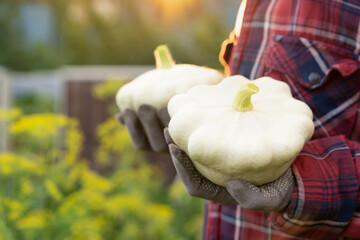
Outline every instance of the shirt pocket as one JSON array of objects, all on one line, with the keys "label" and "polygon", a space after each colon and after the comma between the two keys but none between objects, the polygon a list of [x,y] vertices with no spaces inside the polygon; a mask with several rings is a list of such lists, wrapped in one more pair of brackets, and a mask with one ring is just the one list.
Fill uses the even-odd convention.
[{"label": "shirt pocket", "polygon": [[271,41],[270,46],[265,54],[264,61],[267,71],[275,70],[287,74],[289,77],[302,86],[307,89],[317,89],[322,87],[331,81],[331,74],[336,72],[343,77],[347,77],[359,69],[360,66],[358,56],[348,49],[324,42],[312,40],[305,38],[290,36],[275,35]]},{"label": "shirt pocket", "polygon": [[360,70],[360,66],[357,55],[353,54],[350,50],[327,43],[308,39],[291,36],[284,36],[276,35],[273,39],[266,51],[264,57],[265,75],[272,76],[280,76],[282,80],[287,82],[291,87],[294,97],[307,103],[312,110],[314,115],[315,131],[313,138],[317,138],[335,135],[344,135],[350,138],[352,134],[360,126],[356,126],[356,117],[359,106],[360,90]]}]

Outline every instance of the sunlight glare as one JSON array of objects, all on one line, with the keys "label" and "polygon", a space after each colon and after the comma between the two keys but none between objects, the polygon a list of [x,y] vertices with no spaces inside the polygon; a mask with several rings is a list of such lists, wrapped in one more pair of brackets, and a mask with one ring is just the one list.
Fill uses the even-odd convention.
[{"label": "sunlight glare", "polygon": [[174,21],[183,20],[187,18],[190,14],[195,13],[201,6],[203,2],[203,0],[148,0],[151,1],[154,5],[154,6],[158,11],[162,18],[167,21]]}]

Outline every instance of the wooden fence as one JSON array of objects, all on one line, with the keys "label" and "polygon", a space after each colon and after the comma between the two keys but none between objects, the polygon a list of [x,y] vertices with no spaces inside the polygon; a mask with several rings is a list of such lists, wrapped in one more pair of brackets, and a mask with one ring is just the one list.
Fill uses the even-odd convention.
[{"label": "wooden fence", "polygon": [[83,153],[83,157],[93,161],[96,148],[98,144],[95,135],[96,126],[105,121],[109,116],[106,103],[93,97],[92,91],[95,86],[108,78],[131,80],[146,71],[154,67],[148,66],[119,66],[113,67],[95,66],[87,67],[68,67],[63,69],[64,87],[65,91],[64,94],[65,98],[64,107],[64,111],[68,116],[77,118],[81,124],[82,130],[85,136],[85,141]]},{"label": "wooden fence", "polygon": [[[85,144],[83,156],[91,161],[93,160],[93,154],[97,144],[95,137],[95,127],[109,117],[106,108],[106,104],[93,97],[92,90],[94,86],[110,77],[117,79],[123,79],[132,80],[140,74],[153,68],[152,66],[77,66],[75,67],[65,67],[61,69],[53,71],[17,72],[8,72],[4,69],[0,67],[0,107],[6,107],[10,106],[10,102],[9,98],[29,94],[46,95],[54,99],[54,108],[56,112],[59,112],[78,119],[85,136]],[[4,124],[0,126],[1,139],[0,142],[0,149],[4,149],[7,142],[4,134],[5,128]]]},{"label": "wooden fence", "polygon": [[[92,94],[92,89],[98,84],[108,78],[116,79],[131,80],[144,72],[154,68],[153,66],[123,66],[119,67],[70,67],[63,69],[63,73],[65,81],[65,98],[67,102],[65,104],[65,111],[68,116],[77,118],[80,122],[85,137],[85,141],[83,153],[83,157],[94,163],[94,155],[97,148],[98,144],[95,134],[95,130],[98,125],[103,122],[109,117],[111,117],[107,111],[107,103],[94,98]],[[149,163],[156,165],[162,174],[164,186],[165,185],[169,184],[173,179],[176,173],[171,160],[168,154],[158,154],[150,152],[143,152]]]},{"label": "wooden fence", "polygon": [[[110,117],[107,111],[107,103],[99,100],[92,95],[94,86],[109,78],[116,79],[131,80],[144,72],[154,68],[153,66],[78,66],[74,67],[67,67],[54,71],[44,71],[28,73],[15,73],[7,74],[0,72],[0,88],[4,90],[0,92],[0,103],[9,107],[9,93],[21,94],[31,92],[52,95],[56,100],[54,109],[57,111],[78,119],[85,137],[84,148],[82,153],[82,157],[87,159],[94,164],[94,155],[97,148],[98,144],[95,134],[96,127]],[[175,171],[167,154],[156,154],[148,152],[143,152],[149,162],[157,165],[163,173],[165,184],[171,181],[175,175]],[[6,148],[7,139],[2,137],[0,143],[0,148]],[[0,133],[5,131],[6,126],[0,126]],[[8,85],[11,82],[13,86]]]}]

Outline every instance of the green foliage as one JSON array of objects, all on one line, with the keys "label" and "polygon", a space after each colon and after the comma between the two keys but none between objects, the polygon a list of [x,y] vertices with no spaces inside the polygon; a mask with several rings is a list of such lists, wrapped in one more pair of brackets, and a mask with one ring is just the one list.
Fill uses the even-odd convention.
[{"label": "green foliage", "polygon": [[5,1],[0,3],[0,28],[2,32],[0,39],[0,65],[2,65],[17,70],[47,69],[56,68],[65,62],[65,57],[58,46],[51,44],[47,44],[43,42],[27,43],[24,39],[24,34],[21,30],[21,26],[19,14],[21,4],[28,1],[19,0],[17,1]]},{"label": "green foliage", "polygon": [[97,85],[93,90],[93,96],[98,99],[101,100],[106,100],[110,98],[114,98],[119,88],[120,88],[128,81],[121,79],[113,79],[111,78]]},{"label": "green foliage", "polygon": [[[225,25],[222,17],[215,13],[206,10],[205,1],[199,0],[187,1],[181,16],[177,18],[169,9],[162,9],[166,1],[169,6],[171,1],[145,0],[118,0],[100,1],[78,0],[74,1],[64,0],[53,1],[49,0],[36,1],[32,4],[41,4],[47,7],[54,18],[56,23],[55,27],[56,39],[52,43],[38,42],[30,45],[25,42],[18,13],[22,3],[29,2],[28,0],[20,0],[0,4],[0,20],[0,26],[2,33],[0,40],[0,64],[16,70],[27,70],[43,68],[55,68],[64,64],[154,64],[153,51],[160,44],[168,44],[177,62],[182,63],[189,63],[217,68],[221,67],[218,59],[218,55],[222,42],[228,35],[229,30]],[[111,5],[106,11],[101,11],[103,5],[98,6],[100,2]],[[167,19],[173,14],[173,18]],[[167,18],[163,16],[166,12]]]},{"label": "green foliage", "polygon": [[18,108],[22,109],[23,113],[26,114],[38,113],[47,112],[54,112],[55,110],[55,101],[51,97],[43,95],[33,94],[26,94],[15,98],[15,106]]},{"label": "green foliage", "polygon": [[188,240],[200,238],[202,201],[188,196],[181,182],[175,181],[169,189],[163,189],[157,171],[146,162],[140,153],[133,148],[126,130],[123,126],[113,119],[108,120],[98,127],[97,134],[100,144],[96,158],[101,167],[112,167],[103,175],[91,169],[86,159],[80,158],[83,142],[83,135],[76,120],[60,114],[43,113],[24,115],[17,108],[10,111],[0,110],[0,121],[7,121],[9,133],[13,143],[13,152],[0,152],[0,239],[13,240],[26,240],[49,239],[55,240],[90,239],[98,240],[105,239],[145,239]]},{"label": "green foliage", "polygon": [[118,79],[110,78],[97,85],[93,88],[92,95],[96,98],[100,100],[104,101],[108,103],[108,112],[112,115],[116,114],[119,110],[115,103],[115,96],[117,92],[127,81],[122,79]]}]

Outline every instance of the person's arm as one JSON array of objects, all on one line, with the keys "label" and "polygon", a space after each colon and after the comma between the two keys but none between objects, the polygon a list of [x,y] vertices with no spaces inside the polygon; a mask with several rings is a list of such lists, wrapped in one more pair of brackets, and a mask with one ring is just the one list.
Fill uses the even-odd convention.
[{"label": "person's arm", "polygon": [[[295,187],[291,197],[290,203],[283,213],[274,213],[272,216],[272,221],[280,230],[289,234],[307,238],[336,239],[343,231],[348,232],[349,237],[355,237],[349,234],[356,233],[358,238],[360,235],[358,221],[353,219],[355,210],[360,210],[359,186],[360,168],[360,143],[355,141],[350,141],[343,136],[335,136],[314,140],[307,143],[295,161],[292,166],[292,171],[295,177]],[[356,231],[354,231],[352,224],[356,224]]]},{"label": "person's arm", "polygon": [[[297,75],[287,75],[275,70],[270,71],[268,75],[277,79],[291,83],[295,94],[310,105],[314,113],[316,125],[315,138],[307,143],[292,165],[292,171],[295,177],[295,187],[288,206],[282,213],[273,213],[270,219],[277,228],[286,233],[296,236],[313,239],[336,239],[340,236],[360,237],[360,219],[355,212],[360,210],[360,196],[359,192],[360,178],[360,139],[359,88],[360,72],[356,71],[348,75],[339,73],[334,70],[327,73],[327,83],[313,90],[302,87],[305,81]],[[294,76],[299,77],[297,80]]]}]

